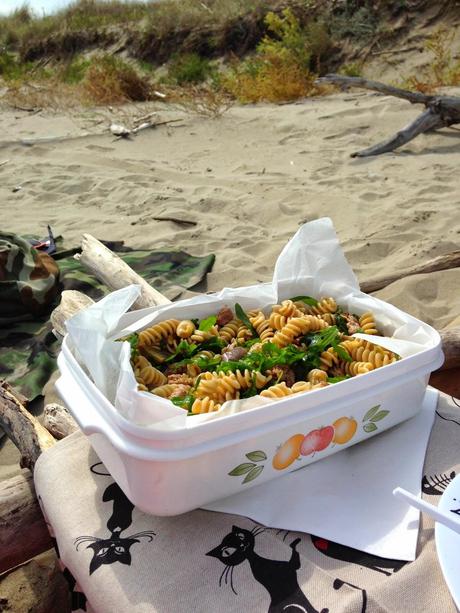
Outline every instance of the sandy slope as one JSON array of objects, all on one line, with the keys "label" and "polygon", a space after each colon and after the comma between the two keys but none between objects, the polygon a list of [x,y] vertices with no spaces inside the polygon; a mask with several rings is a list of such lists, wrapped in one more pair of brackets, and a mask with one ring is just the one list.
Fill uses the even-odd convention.
[{"label": "sandy slope", "polygon": [[[393,98],[353,92],[289,105],[236,107],[217,120],[186,116],[173,110],[160,111],[160,119],[184,116],[182,123],[139,134],[134,141],[114,140],[102,124],[91,125],[87,115],[75,118],[40,115],[14,118],[18,113],[4,112],[0,118],[1,133],[4,141],[47,136],[95,134],[52,143],[42,142],[33,146],[11,144],[0,147],[0,160],[11,160],[0,168],[0,213],[4,230],[44,233],[47,222],[75,244],[82,232],[89,231],[102,239],[122,239],[134,247],[183,248],[197,255],[213,252],[218,255],[213,272],[209,275],[207,289],[216,290],[223,286],[269,280],[277,254],[302,222],[330,215],[353,268],[361,279],[392,271],[457,248],[460,242],[459,186],[460,133],[450,129],[419,138],[399,152],[365,160],[350,160],[349,153],[377,142],[412,119],[419,109]],[[379,294],[441,328],[460,315],[460,302],[454,298],[459,277],[458,270],[396,283]],[[156,216],[172,216],[198,222],[196,228],[152,220]],[[23,188],[15,194],[11,191],[17,184]]]}]

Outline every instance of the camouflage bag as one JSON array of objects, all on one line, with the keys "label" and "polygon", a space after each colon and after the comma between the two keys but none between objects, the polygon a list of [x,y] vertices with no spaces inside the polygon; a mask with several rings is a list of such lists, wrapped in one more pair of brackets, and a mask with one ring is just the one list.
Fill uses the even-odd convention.
[{"label": "camouflage bag", "polygon": [[25,239],[14,234],[6,233],[0,233],[0,326],[4,326],[15,322],[28,320],[47,311],[56,298],[58,292],[59,270],[53,259],[45,253],[38,252]]},{"label": "camouflage bag", "polygon": [[[49,303],[47,312],[33,317],[27,313],[21,317],[14,319],[11,314],[17,306],[11,307],[6,303],[9,299],[6,293],[1,295],[0,318],[8,311],[9,325],[0,325],[0,379],[4,378],[31,400],[38,396],[56,368],[56,360],[60,344],[52,332],[52,326],[49,320],[49,314],[59,301],[59,291],[64,290],[77,290],[99,301],[109,290],[95,278],[85,271],[73,256],[79,249],[66,249],[57,238],[58,251],[53,256],[57,261],[60,271],[60,283],[54,305]],[[104,244],[118,255],[139,274],[171,300],[178,297],[185,289],[189,289],[201,282],[212,268],[215,255],[196,257],[182,251],[136,251],[124,246],[122,242],[105,242]],[[48,256],[53,266],[57,264]],[[35,257],[33,251],[29,257]],[[46,254],[36,253],[41,257]]]}]

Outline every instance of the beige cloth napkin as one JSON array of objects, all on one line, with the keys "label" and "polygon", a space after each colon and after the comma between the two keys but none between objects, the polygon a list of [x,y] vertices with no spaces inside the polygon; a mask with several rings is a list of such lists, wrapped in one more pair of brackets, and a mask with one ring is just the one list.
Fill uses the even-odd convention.
[{"label": "beige cloth napkin", "polygon": [[[76,433],[56,445],[40,457],[34,475],[37,491],[67,575],[75,577],[74,610],[102,613],[179,613],[224,611],[228,613],[279,613],[283,612],[378,613],[397,612],[452,613],[456,610],[442,576],[435,551],[433,521],[424,515],[421,521],[417,559],[407,563],[377,558],[307,534],[266,529],[246,518],[200,510],[170,518],[153,517],[134,509],[105,470],[82,434]],[[460,405],[441,393],[425,462],[423,484],[424,496],[435,504],[446,486],[460,468]]]}]

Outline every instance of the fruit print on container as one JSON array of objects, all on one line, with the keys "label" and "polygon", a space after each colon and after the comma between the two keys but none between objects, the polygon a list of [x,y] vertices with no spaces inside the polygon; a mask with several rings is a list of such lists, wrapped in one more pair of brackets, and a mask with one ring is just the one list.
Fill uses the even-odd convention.
[{"label": "fruit print on container", "polygon": [[[297,460],[322,452],[331,446],[342,445],[351,442],[358,430],[358,421],[352,417],[342,416],[336,420],[330,425],[315,429],[306,434],[298,433],[291,436],[277,448],[271,463],[274,469],[280,471],[284,470],[290,466]],[[228,473],[229,476],[245,476],[241,484],[245,484],[255,479],[263,472],[268,455],[263,450],[256,450],[246,454],[246,458],[251,461],[239,464]],[[376,405],[367,411],[362,420],[361,426],[364,432],[369,434],[378,430],[377,422],[382,420],[391,412],[387,410],[381,410],[380,405]]]}]

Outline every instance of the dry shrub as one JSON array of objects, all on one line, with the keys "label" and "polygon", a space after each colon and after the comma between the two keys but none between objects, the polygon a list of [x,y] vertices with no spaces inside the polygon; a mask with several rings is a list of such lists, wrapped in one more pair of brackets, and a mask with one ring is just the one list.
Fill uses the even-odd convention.
[{"label": "dry shrub", "polygon": [[246,65],[235,68],[232,73],[223,79],[223,86],[242,103],[251,103],[260,101],[277,102],[291,101],[317,93],[317,90],[314,85],[315,76],[296,62],[287,60],[276,55],[271,55],[257,62],[256,69],[253,62],[251,68]]},{"label": "dry shrub", "polygon": [[167,90],[167,95],[168,101],[173,103],[186,111],[192,112],[201,116],[215,118],[219,117],[230,108],[234,104],[233,100],[223,89],[219,89],[208,84],[202,84],[187,87],[173,88]]},{"label": "dry shrub", "polygon": [[439,28],[428,39],[425,44],[425,49],[431,53],[431,60],[427,68],[421,77],[416,76],[412,76],[407,79],[404,85],[409,88],[424,93],[431,93],[441,86],[456,86],[460,85],[460,62],[454,60],[451,53],[453,39],[455,35],[454,31],[450,32],[443,28]]},{"label": "dry shrub", "polygon": [[0,102],[5,102],[7,105],[19,108],[32,109],[42,109],[44,108],[58,110],[74,108],[80,107],[83,103],[83,99],[80,90],[73,86],[64,84],[60,80],[50,79],[48,81],[40,83],[22,82],[16,82],[9,85],[9,86],[0,98]]},{"label": "dry shrub", "polygon": [[147,78],[140,76],[138,72],[130,65],[117,58],[106,55],[94,58],[87,70],[82,85],[84,91],[89,101],[98,104],[114,104],[134,101],[143,102],[151,99],[151,86]]}]

